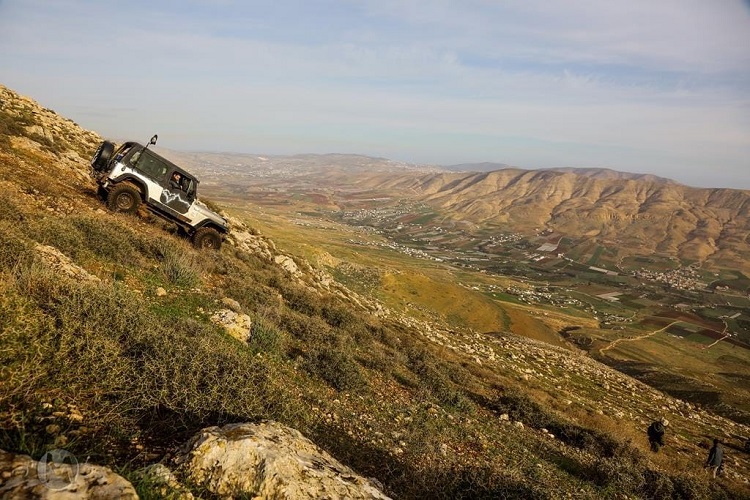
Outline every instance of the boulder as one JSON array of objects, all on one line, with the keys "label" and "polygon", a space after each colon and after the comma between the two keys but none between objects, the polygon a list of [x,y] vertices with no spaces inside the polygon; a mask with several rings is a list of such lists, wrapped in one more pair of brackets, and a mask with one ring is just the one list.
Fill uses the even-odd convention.
[{"label": "boulder", "polygon": [[65,275],[73,279],[80,281],[99,282],[99,278],[89,273],[84,269],[77,265],[67,256],[54,247],[47,245],[36,244],[35,251],[45,265],[54,271]]},{"label": "boulder", "polygon": [[222,309],[215,312],[210,318],[212,322],[223,327],[230,335],[243,342],[247,342],[249,337],[252,326],[252,318],[247,314],[235,312],[229,309]]},{"label": "boulder", "polygon": [[388,499],[372,481],[358,475],[348,467],[340,463],[296,430],[275,422],[266,421],[256,424],[242,423],[204,429],[186,444],[181,455],[177,457],[178,473],[186,482],[203,487],[213,494],[224,497],[246,496],[267,499],[335,498],[358,499]]},{"label": "boulder", "polygon": [[30,457],[0,450],[0,498],[9,499],[52,499],[56,500],[81,499],[139,499],[132,484],[108,468],[87,463],[79,463],[73,455],[63,450],[53,450],[45,454],[38,462]]},{"label": "boulder", "polygon": [[292,258],[284,255],[278,255],[274,258],[274,262],[291,275],[297,277],[301,277],[302,273],[297,265]]},{"label": "boulder", "polygon": [[228,297],[225,297],[221,299],[221,303],[227,307],[231,310],[237,313],[241,313],[242,312],[242,308],[240,304],[235,300]]}]

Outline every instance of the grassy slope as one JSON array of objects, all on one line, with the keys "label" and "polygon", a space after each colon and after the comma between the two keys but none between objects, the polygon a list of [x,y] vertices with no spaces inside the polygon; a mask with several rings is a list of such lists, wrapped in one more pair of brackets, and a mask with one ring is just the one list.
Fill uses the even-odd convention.
[{"label": "grassy slope", "polygon": [[[314,261],[324,247],[328,256],[335,255],[334,259],[322,259],[321,263],[333,272],[349,286],[360,292],[372,294],[391,308],[407,311],[411,316],[441,322],[451,328],[469,328],[479,332],[507,331],[560,346],[566,345],[557,332],[561,327],[582,321],[562,314],[557,310],[549,312],[543,317],[529,312],[528,308],[495,300],[456,281],[456,269],[446,270],[443,265],[432,261],[415,259],[388,248],[351,245],[350,240],[378,242],[381,237],[370,235],[361,238],[348,226],[332,223],[323,228],[319,225],[303,226],[291,226],[285,217],[274,215],[267,209],[265,213],[272,220],[260,220],[258,214],[238,207],[237,212],[252,220],[265,234],[269,234],[274,240]],[[477,282],[477,276],[467,276],[465,282]]]},{"label": "grassy slope", "polygon": [[[166,225],[146,215],[126,217],[104,212],[83,172],[86,157],[96,147],[96,137],[54,116],[16,103],[14,95],[4,92],[0,120],[0,354],[0,448],[40,455],[46,449],[63,446],[78,455],[128,471],[161,460],[202,426],[269,417],[297,428],[359,472],[380,479],[390,495],[407,498],[555,497],[564,491],[585,499],[623,495],[696,498],[739,494],[738,486],[726,481],[716,485],[667,458],[678,455],[646,457],[638,425],[620,425],[615,418],[575,404],[577,411],[567,410],[555,387],[566,373],[552,360],[569,360],[569,354],[547,354],[546,347],[503,339],[495,344],[498,356],[513,352],[513,363],[480,364],[460,349],[442,347],[399,321],[378,318],[335,296],[296,283],[273,262],[227,245],[217,254],[197,254]],[[249,345],[239,343],[207,319],[223,296],[235,299],[255,321]],[[33,249],[38,242],[56,247],[99,281],[72,279],[44,264]],[[523,366],[550,373],[535,382],[518,376]],[[586,377],[575,375],[564,384],[577,392],[592,383]],[[41,123],[60,123],[59,128],[44,126],[46,140],[28,131]],[[523,429],[499,421],[502,413],[526,424]],[[159,285],[169,292],[164,298],[154,295]],[[551,355],[548,366],[532,364]],[[80,156],[64,156],[68,150],[80,150]],[[551,430],[558,438],[550,439],[541,429]],[[536,352],[527,365],[523,353]]]}]

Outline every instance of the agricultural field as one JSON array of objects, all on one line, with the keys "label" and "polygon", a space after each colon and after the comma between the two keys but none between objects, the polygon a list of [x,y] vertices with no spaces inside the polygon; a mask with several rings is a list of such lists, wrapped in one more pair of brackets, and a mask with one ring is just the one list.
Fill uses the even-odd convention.
[{"label": "agricultural field", "polygon": [[[692,401],[710,405],[740,421],[750,422],[750,393],[735,390],[736,384],[750,378],[750,300],[745,292],[750,280],[738,271],[711,271],[672,258],[619,256],[616,249],[546,232],[530,238],[495,227],[478,227],[444,220],[436,210],[426,205],[388,197],[384,193],[352,194],[337,199],[276,193],[247,201],[224,196],[220,201],[288,249],[292,248],[358,293],[374,296],[386,306],[421,321],[437,320],[447,327],[485,333],[508,331],[572,350],[581,350],[660,389]],[[709,373],[711,387],[707,387],[704,375]]]}]

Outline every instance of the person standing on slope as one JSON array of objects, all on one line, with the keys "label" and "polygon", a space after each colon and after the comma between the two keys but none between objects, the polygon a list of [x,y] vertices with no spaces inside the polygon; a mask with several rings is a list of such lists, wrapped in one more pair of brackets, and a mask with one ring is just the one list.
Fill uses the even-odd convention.
[{"label": "person standing on slope", "polygon": [[704,467],[706,468],[710,467],[712,470],[712,474],[713,478],[716,478],[718,472],[722,465],[723,459],[723,447],[722,447],[719,439],[715,438],[713,441],[713,445],[709,452],[707,460]]},{"label": "person standing on slope", "polygon": [[647,432],[652,452],[657,453],[664,444],[663,437],[665,433],[665,429],[668,424],[668,420],[663,417],[659,420],[655,421],[648,427]]}]

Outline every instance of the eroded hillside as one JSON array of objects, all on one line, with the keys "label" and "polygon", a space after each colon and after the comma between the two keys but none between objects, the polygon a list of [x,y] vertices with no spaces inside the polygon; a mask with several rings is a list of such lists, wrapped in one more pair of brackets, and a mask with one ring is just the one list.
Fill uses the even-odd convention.
[{"label": "eroded hillside", "polygon": [[440,220],[472,223],[479,228],[533,235],[545,230],[587,244],[594,242],[617,252],[619,259],[636,256],[654,256],[679,259],[685,264],[696,263],[708,268],[750,271],[750,192],[742,190],[694,188],[652,175],[623,173],[604,169],[579,169],[527,170],[508,168],[479,173],[449,172],[434,168],[351,155],[310,155],[282,157],[169,152],[176,158],[194,165],[196,169],[221,178],[225,185],[210,185],[213,191],[231,196],[248,195],[278,203],[277,195],[292,194],[308,196],[315,206],[331,210],[345,210],[367,197],[382,204],[397,203],[399,199],[427,202],[439,213]]},{"label": "eroded hillside", "polygon": [[[581,351],[558,348],[503,332],[482,334],[421,321],[388,310],[371,297],[357,295],[299,257],[289,254],[240,220],[233,220],[233,236],[220,252],[198,253],[171,226],[143,212],[134,217],[106,212],[86,171],[100,137],[0,86],[0,434],[0,449],[39,456],[47,449],[62,448],[116,468],[135,481],[142,496],[154,495],[146,482],[138,482],[137,468],[158,462],[170,464],[176,447],[199,429],[211,425],[272,419],[294,427],[359,473],[379,480],[387,494],[400,498],[622,498],[735,498],[748,495],[749,459],[740,448],[750,429],[650,388],[585,356]],[[716,434],[727,442],[727,475],[710,482],[700,468],[707,451],[700,444]],[[643,430],[649,421],[664,414],[672,421],[664,453],[650,454]],[[240,315],[246,329],[228,329],[224,320]],[[200,497],[206,491],[197,483],[190,493]]]},{"label": "eroded hillside", "polygon": [[512,230],[528,232],[532,228],[546,228],[557,233],[570,236],[595,238],[602,244],[622,249],[623,253],[638,255],[658,254],[677,257],[686,261],[704,263],[710,266],[747,270],[750,260],[750,191],[693,188],[655,178],[613,179],[568,172],[508,169],[478,174],[438,174],[387,181],[390,189],[408,189],[421,194],[424,200],[439,207],[442,212],[455,219],[506,227]]}]

